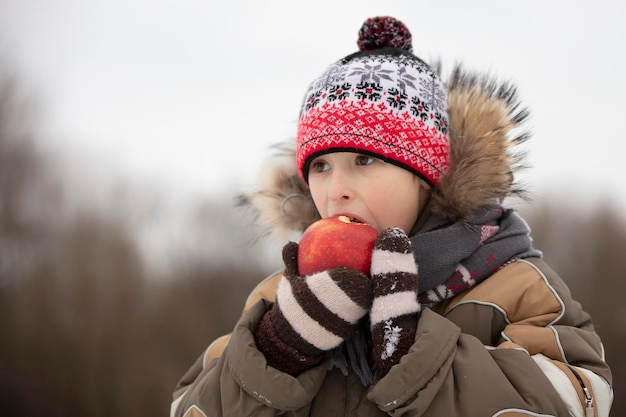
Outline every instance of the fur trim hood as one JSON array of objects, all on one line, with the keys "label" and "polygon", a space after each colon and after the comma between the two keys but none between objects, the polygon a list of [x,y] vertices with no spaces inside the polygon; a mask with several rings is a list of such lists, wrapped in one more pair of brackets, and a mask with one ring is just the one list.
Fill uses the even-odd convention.
[{"label": "fur trim hood", "polygon": [[[519,102],[516,88],[508,82],[501,82],[487,75],[471,72],[457,64],[445,82],[448,94],[449,120],[450,161],[448,170],[431,194],[429,208],[435,214],[464,222],[479,208],[512,195],[523,195],[523,191],[515,180],[514,173],[522,169],[523,154],[516,147],[529,138],[529,133],[521,128],[529,113]],[[299,177],[295,159],[295,140],[275,145],[272,157],[262,166],[257,190],[240,196],[239,204],[253,209],[262,235],[269,234],[281,239],[294,233],[300,233],[319,217],[307,186]],[[440,65],[434,65],[435,69],[439,72]]]}]

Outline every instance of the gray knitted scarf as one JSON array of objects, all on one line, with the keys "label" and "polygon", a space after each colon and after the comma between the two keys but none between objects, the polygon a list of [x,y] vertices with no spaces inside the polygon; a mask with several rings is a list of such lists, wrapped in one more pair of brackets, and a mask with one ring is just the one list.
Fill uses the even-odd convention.
[{"label": "gray knitted scarf", "polygon": [[[527,223],[511,209],[507,209],[495,204],[477,211],[467,222],[458,222],[426,212],[410,234],[414,256],[418,266],[419,290],[418,298],[423,308],[433,306],[483,281],[505,265],[516,260],[531,257],[541,257],[542,253],[532,247],[532,241]],[[367,362],[369,337],[367,336],[369,324],[365,323],[355,336],[331,352],[331,360],[330,369],[337,367],[346,375],[348,362],[366,387],[373,381],[373,373]]]},{"label": "gray knitted scarf", "polygon": [[466,223],[455,222],[432,214],[425,216],[415,228],[419,229],[410,238],[419,273],[419,300],[423,307],[431,306],[451,297],[481,282],[509,262],[528,257],[542,257],[541,252],[533,248],[528,225],[513,209],[505,209],[498,205],[491,205],[480,210]]}]

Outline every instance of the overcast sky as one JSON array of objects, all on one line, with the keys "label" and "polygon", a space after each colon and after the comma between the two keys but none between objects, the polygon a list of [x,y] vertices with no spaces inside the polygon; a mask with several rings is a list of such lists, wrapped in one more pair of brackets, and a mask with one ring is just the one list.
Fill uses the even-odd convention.
[{"label": "overcast sky", "polygon": [[11,64],[32,94],[38,96],[44,115],[42,128],[50,146],[91,165],[104,164],[117,174],[201,193],[212,193],[224,188],[249,187],[270,144],[293,137],[301,98],[309,82],[335,60],[356,50],[356,36],[362,21],[373,15],[393,15],[403,21],[413,33],[415,53],[426,60],[441,59],[445,70],[457,62],[517,84],[522,101],[531,108],[532,116],[527,126],[535,133],[528,147],[532,170],[523,176],[535,195],[547,190],[556,193],[577,195],[599,201],[609,196],[626,204],[624,181],[624,128],[626,85],[626,3],[620,0],[574,1],[415,1],[298,1],[91,0],[0,0],[0,57]]}]

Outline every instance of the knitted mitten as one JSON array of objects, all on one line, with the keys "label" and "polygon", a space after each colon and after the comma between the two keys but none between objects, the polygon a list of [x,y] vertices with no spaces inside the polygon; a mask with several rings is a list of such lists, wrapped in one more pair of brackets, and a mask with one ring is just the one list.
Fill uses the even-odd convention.
[{"label": "knitted mitten", "polygon": [[351,337],[357,329],[359,320],[364,317],[371,305],[372,293],[370,280],[362,273],[352,269],[340,267],[303,277],[298,275],[297,258],[298,244],[290,242],[283,247],[283,259],[286,267],[278,287],[275,304],[264,316],[255,330],[255,338],[258,348],[264,355],[269,365],[294,376],[322,361],[324,352],[329,351]]},{"label": "knitted mitten", "polygon": [[370,321],[372,332],[373,358],[376,364],[378,378],[382,378],[408,351],[414,341],[420,306],[417,298],[418,292],[418,282],[417,267],[412,253],[410,241],[405,233],[399,228],[390,228],[381,233],[375,245],[372,256],[371,274],[374,298],[370,314]]}]

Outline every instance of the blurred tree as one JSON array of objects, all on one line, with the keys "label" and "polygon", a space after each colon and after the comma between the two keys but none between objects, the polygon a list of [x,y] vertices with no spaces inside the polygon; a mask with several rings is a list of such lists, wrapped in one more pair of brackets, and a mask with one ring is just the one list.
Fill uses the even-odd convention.
[{"label": "blurred tree", "polygon": [[46,162],[42,155],[38,153],[33,133],[28,128],[32,122],[32,105],[21,95],[15,81],[0,74],[0,286],[8,279],[17,277],[22,271],[17,269],[19,265],[24,266],[23,260],[31,254],[32,250],[28,245],[38,238],[43,228],[45,207],[50,208],[58,204],[57,190],[46,174]]},{"label": "blurred tree", "polygon": [[[149,416],[167,414],[174,385],[186,369],[212,339],[232,328],[247,293],[266,272],[255,265],[259,257],[250,246],[234,243],[235,237],[244,235],[234,212],[222,201],[203,204],[185,224],[190,241],[198,244],[174,249],[166,261],[169,267],[158,270],[147,266],[130,221],[138,219],[137,206],[120,200],[120,195],[113,193],[101,200],[116,200],[102,210],[88,201],[86,207],[69,207],[64,198],[71,183],[64,183],[58,169],[39,149],[35,136],[29,128],[37,124],[30,115],[31,107],[19,97],[16,84],[0,76],[0,407],[6,415],[33,416]],[[241,258],[230,257],[227,250],[215,257],[202,258],[205,249],[236,247]],[[141,195],[141,190],[132,190],[134,194]],[[89,181],[86,172],[82,181]]]}]

